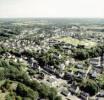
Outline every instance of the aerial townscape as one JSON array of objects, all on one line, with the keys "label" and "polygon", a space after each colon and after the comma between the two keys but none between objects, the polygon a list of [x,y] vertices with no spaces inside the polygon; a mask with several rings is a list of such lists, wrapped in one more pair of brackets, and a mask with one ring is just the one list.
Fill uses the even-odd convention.
[{"label": "aerial townscape", "polygon": [[67,19],[61,18],[21,18],[8,18],[6,19],[0,18],[0,100],[104,100],[104,19],[100,19],[82,18],[83,19],[73,18]]}]

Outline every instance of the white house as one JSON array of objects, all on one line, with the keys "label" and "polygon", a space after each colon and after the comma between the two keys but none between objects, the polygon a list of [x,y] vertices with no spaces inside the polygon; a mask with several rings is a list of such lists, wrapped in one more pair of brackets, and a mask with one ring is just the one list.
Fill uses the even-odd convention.
[{"label": "white house", "polygon": [[65,63],[66,66],[68,66],[70,62],[69,60],[66,60]]},{"label": "white house", "polygon": [[102,66],[101,65],[101,57],[97,57],[95,58],[91,58],[90,60],[90,64],[96,67]]},{"label": "white house", "polygon": [[65,64],[63,63],[61,64],[60,65],[60,69],[63,70],[65,69]]},{"label": "white house", "polygon": [[51,87],[53,87],[57,86],[57,80],[54,78],[52,77],[47,80],[49,83]]}]

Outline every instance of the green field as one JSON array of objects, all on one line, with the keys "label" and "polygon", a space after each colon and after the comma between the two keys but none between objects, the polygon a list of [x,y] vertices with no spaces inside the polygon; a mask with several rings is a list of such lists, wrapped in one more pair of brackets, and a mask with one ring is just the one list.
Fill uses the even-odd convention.
[{"label": "green field", "polygon": [[84,45],[89,48],[95,46],[96,46],[96,42],[93,42],[85,39],[81,40],[76,39],[68,36],[69,37],[63,37],[57,38],[57,40],[63,42],[61,41],[68,43],[69,43],[76,46],[79,45]]}]

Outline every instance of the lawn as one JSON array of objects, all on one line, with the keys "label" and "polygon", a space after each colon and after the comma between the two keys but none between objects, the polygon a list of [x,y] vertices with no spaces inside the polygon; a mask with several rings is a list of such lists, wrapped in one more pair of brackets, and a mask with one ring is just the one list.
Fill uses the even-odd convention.
[{"label": "lawn", "polygon": [[69,43],[76,46],[79,45],[84,45],[89,48],[97,45],[96,44],[96,43],[85,39],[81,40],[76,39],[68,36],[69,37],[61,37],[57,38],[57,40],[63,42],[61,41],[68,43]]},{"label": "lawn", "polygon": [[[2,92],[1,88],[0,90],[0,100],[6,100],[5,98],[10,92],[11,91],[7,90],[4,92]],[[16,90],[17,84],[18,83],[14,81],[10,86],[10,88],[9,86],[10,90]],[[0,82],[0,86],[4,84],[5,80],[1,81]]]},{"label": "lawn", "polygon": [[5,100],[5,96],[8,95],[9,92],[4,92],[6,93],[0,93],[0,100]]},{"label": "lawn", "polygon": [[[8,92],[2,93],[1,89],[0,91],[0,100],[5,100],[5,96],[9,93]],[[4,84],[5,80],[1,80],[3,81],[0,81],[0,86]]]}]

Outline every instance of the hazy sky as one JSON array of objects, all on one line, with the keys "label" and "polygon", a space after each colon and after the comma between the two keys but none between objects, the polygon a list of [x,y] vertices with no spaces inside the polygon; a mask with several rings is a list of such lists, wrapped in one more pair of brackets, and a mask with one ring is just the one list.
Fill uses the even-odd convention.
[{"label": "hazy sky", "polygon": [[104,0],[0,0],[0,17],[97,17],[104,18]]}]

